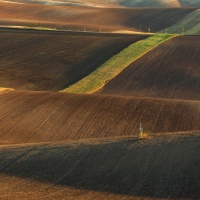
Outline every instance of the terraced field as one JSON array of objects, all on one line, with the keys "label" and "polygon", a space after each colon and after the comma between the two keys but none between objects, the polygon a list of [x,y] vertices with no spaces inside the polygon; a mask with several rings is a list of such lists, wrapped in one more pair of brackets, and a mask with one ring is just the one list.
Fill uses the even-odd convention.
[{"label": "terraced field", "polygon": [[1,172],[0,177],[0,198],[3,200],[14,199],[18,200],[41,199],[76,199],[80,200],[93,199],[118,199],[134,200],[143,199],[148,200],[159,199],[200,199],[200,194],[199,190],[200,184],[200,173],[199,168],[200,158],[197,152],[200,152],[200,133],[185,133],[173,135],[160,135],[154,138],[144,140],[132,138],[126,139],[117,139],[113,138],[101,140],[74,141],[70,143],[44,144],[0,146],[0,168]]},{"label": "terraced field", "polygon": [[113,95],[132,96],[143,97],[175,99],[181,99],[200,100],[200,70],[199,66],[200,60],[200,51],[199,47],[200,43],[200,36],[183,36],[181,37],[177,37],[173,39],[166,42],[144,56],[140,59],[133,63],[128,67],[121,73],[109,82],[97,93]]},{"label": "terraced field", "polygon": [[42,31],[5,30],[0,31],[0,57],[1,61],[0,66],[0,86],[9,88],[33,90],[43,90],[58,91],[72,84],[85,77],[111,57],[134,42],[146,37],[141,35],[118,35],[83,33],[65,33]]}]

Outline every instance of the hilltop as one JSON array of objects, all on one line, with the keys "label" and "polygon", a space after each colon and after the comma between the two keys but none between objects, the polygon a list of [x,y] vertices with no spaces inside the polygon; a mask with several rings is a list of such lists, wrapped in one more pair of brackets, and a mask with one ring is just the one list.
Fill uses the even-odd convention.
[{"label": "hilltop", "polygon": [[[191,0],[193,1],[187,0],[8,0],[6,1],[13,2],[21,3],[36,4],[54,5],[65,6],[77,6],[96,7],[118,7],[122,6],[129,7],[200,7],[200,2],[197,0]],[[1,1],[4,2],[4,0]]]}]

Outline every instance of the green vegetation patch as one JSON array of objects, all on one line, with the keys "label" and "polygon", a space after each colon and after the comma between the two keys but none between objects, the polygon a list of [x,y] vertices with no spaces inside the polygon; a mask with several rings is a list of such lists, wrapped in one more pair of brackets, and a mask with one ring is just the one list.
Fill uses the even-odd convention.
[{"label": "green vegetation patch", "polygon": [[199,35],[200,33],[200,9],[197,10],[189,14],[180,21],[177,23],[159,32],[162,33],[166,33],[166,32],[170,34],[178,34],[195,35]]},{"label": "green vegetation patch", "polygon": [[89,94],[94,92],[98,90],[104,86],[108,81],[112,79],[116,76],[125,68],[142,56],[156,47],[160,44],[176,36],[177,35],[161,34],[157,34],[143,40],[136,42],[120,52],[120,53],[114,56],[106,62],[99,67],[89,75],[78,82],[61,91],[62,92],[83,93],[87,93]]}]

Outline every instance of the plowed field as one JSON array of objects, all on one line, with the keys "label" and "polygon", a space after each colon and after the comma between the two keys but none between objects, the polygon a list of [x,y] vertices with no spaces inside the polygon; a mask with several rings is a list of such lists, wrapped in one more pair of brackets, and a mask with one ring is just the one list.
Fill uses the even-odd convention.
[{"label": "plowed field", "polygon": [[101,7],[117,7],[121,6],[134,7],[198,7],[200,6],[200,2],[197,0],[191,0],[193,1],[187,0],[153,0],[149,1],[145,0],[134,0],[136,1],[130,0],[3,0],[1,1],[17,2],[21,3],[40,4],[59,5],[63,5],[82,6]]},{"label": "plowed field", "polygon": [[18,89],[39,90],[46,90],[57,91],[66,87],[76,82],[86,76],[114,55],[120,52],[120,51],[136,41],[147,36],[136,36],[100,34],[82,33],[58,33],[37,31],[1,30],[0,35],[0,87],[5,87]]},{"label": "plowed field", "polygon": [[169,26],[171,26],[179,21],[189,14],[196,10],[196,8],[168,8],[158,9],[154,8],[150,9],[146,8],[139,9],[115,8],[94,8],[84,7],[64,6],[40,5],[22,4],[4,3],[0,3],[0,21],[1,25],[21,25],[40,26],[49,27],[54,28],[54,23],[59,30],[62,23],[62,29],[68,29],[85,30],[83,29],[99,31],[101,27],[102,31],[128,30],[143,31],[147,32],[150,26],[151,32],[160,31],[164,29]]},{"label": "plowed field", "polygon": [[200,47],[200,36],[181,36],[168,41],[147,54],[140,59],[133,63],[117,76],[105,85],[98,93],[104,94],[115,95],[131,96],[146,97],[161,98],[176,99],[181,99],[200,100]]},{"label": "plowed field", "polygon": [[147,200],[156,199],[160,200],[169,199],[200,199],[200,173],[199,168],[200,158],[198,152],[200,152],[200,136],[198,133],[188,134],[162,136],[145,140],[135,139],[129,139],[92,140],[79,142],[56,144],[46,144],[10,146],[0,146],[0,200],[7,200],[13,199],[18,200],[40,199],[71,200],[77,199],[82,200],[94,199],[119,200],[136,200],[143,199]]},{"label": "plowed field", "polygon": [[80,139],[89,138],[127,136],[133,135],[138,136],[139,123],[142,122],[145,131],[150,133],[200,130],[200,101],[194,101],[171,100],[157,99],[151,99],[139,98],[106,96],[102,95],[85,95],[69,94],[45,92],[17,91],[9,91],[0,93],[0,133],[1,143],[19,143],[42,142],[60,141],[72,139]]},{"label": "plowed field", "polygon": [[[200,37],[178,37],[159,46],[132,64],[116,77],[108,82],[98,93],[89,95],[28,90],[45,90],[58,91],[78,81],[89,74],[103,63],[129,45],[147,36],[99,33],[63,32],[56,31],[10,30],[1,27],[0,32],[0,200],[44,200],[48,199],[63,200],[123,200],[160,200],[179,199],[183,200],[200,199],[200,122]],[[103,31],[128,30],[143,31],[159,31],[174,24],[196,10],[192,8],[172,9],[150,9],[100,8],[65,6],[33,5],[0,2],[0,25],[21,25],[47,27],[61,29]],[[139,136],[139,128],[141,122],[146,136],[142,140]],[[178,1],[172,0],[174,7],[187,0]],[[126,0],[120,2],[130,6],[132,1]],[[162,5],[170,5],[169,1],[161,0]],[[15,88],[16,90],[1,88],[3,87]]]}]

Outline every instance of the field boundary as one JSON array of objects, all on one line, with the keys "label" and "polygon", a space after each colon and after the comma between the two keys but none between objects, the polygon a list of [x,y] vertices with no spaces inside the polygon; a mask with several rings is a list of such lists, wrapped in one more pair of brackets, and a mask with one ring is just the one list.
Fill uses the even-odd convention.
[{"label": "field boundary", "polygon": [[166,29],[159,31],[159,33],[166,33],[166,32],[170,34],[177,34],[194,35],[199,35],[200,31],[200,9],[197,9],[197,10],[187,15],[181,20],[175,24],[166,28]]},{"label": "field boundary", "polygon": [[123,50],[118,54],[112,57],[107,61],[90,74],[86,77],[74,84],[62,90],[59,91],[61,92],[82,93],[90,94],[95,92],[104,86],[108,81],[112,79],[116,76],[123,70],[132,63],[159,45],[173,38],[178,36],[179,35],[169,34],[157,34],[137,42],[131,45]]}]

